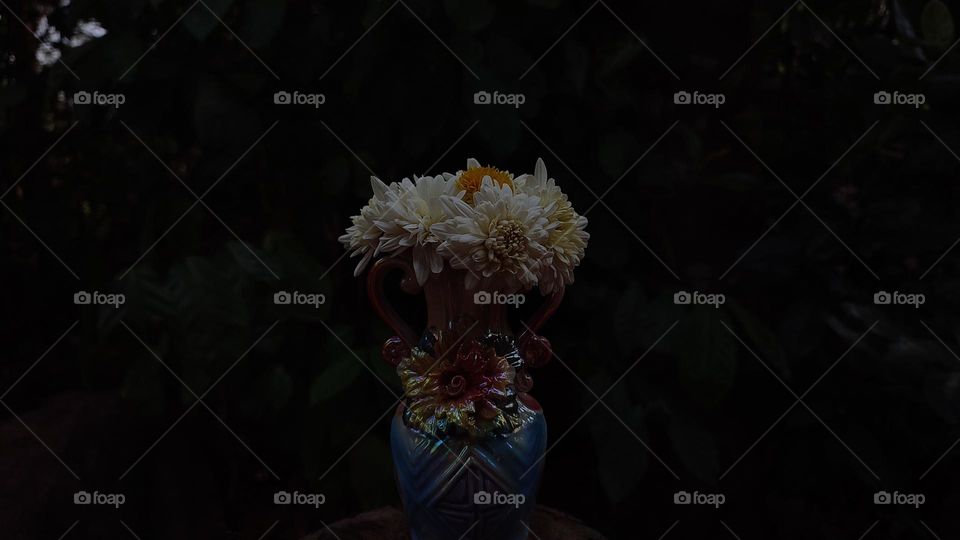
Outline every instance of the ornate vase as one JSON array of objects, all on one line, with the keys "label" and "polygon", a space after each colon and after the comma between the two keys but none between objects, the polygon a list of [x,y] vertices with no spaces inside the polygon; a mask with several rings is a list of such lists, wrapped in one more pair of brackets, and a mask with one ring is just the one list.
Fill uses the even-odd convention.
[{"label": "ornate vase", "polygon": [[[497,301],[511,298],[488,291],[465,290],[465,271],[449,269],[432,275],[420,288],[409,262],[398,257],[377,260],[368,277],[368,294],[377,313],[398,334],[384,343],[383,358],[397,368],[406,392],[391,424],[391,445],[397,484],[413,540],[484,539],[523,540],[531,533],[528,527],[542,474],[547,430],[541,406],[528,393],[533,384],[527,369],[543,366],[552,355],[547,340],[534,333],[556,310],[562,298],[562,290],[547,297],[530,321],[522,324],[516,337],[506,318],[510,306]],[[406,293],[425,295],[427,311],[426,331],[419,335],[398,314],[384,295],[384,277],[394,270],[402,271],[401,286]]]}]

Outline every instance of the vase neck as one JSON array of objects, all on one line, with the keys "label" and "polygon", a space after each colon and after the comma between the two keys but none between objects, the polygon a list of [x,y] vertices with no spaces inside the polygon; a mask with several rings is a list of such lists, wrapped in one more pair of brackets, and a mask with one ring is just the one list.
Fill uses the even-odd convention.
[{"label": "vase neck", "polygon": [[506,317],[508,305],[493,302],[491,295],[496,291],[484,291],[465,288],[466,271],[446,269],[442,273],[432,274],[423,287],[427,308],[427,326],[447,329],[453,324],[460,325],[463,329],[470,328],[465,337],[474,337],[490,330],[500,333],[513,335]]}]

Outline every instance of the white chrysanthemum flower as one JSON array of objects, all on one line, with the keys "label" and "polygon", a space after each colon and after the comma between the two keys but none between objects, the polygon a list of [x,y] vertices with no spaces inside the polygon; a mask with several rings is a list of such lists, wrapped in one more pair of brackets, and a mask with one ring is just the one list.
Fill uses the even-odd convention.
[{"label": "white chrysanthemum flower", "polygon": [[497,183],[490,179],[484,179],[474,195],[472,205],[460,197],[444,196],[442,200],[445,209],[452,219],[434,226],[433,231],[442,241],[437,252],[448,258],[452,267],[468,270],[464,285],[470,290],[482,284],[506,292],[530,288],[537,284],[538,265],[547,252],[542,243],[548,237],[549,231],[545,215],[553,210],[552,206],[543,208],[538,197],[514,192],[510,185]]},{"label": "white chrysanthemum flower", "polygon": [[368,202],[361,210],[360,214],[351,217],[352,224],[338,240],[346,246],[351,252],[350,257],[363,255],[355,269],[354,273],[355,277],[362,272],[375,254],[376,254],[382,232],[375,224],[387,207],[386,202],[391,188],[375,177],[371,176],[371,186],[374,194]]},{"label": "white chrysanthemum flower", "polygon": [[375,177],[370,179],[374,195],[357,216],[352,216],[352,224],[339,239],[351,252],[351,256],[361,256],[354,275],[359,275],[372,259],[380,255],[408,257],[412,264],[418,281],[422,286],[432,274],[443,272],[446,259],[452,268],[468,270],[465,285],[469,290],[481,286],[507,292],[539,286],[544,294],[556,291],[573,282],[575,269],[582,260],[589,237],[586,218],[577,214],[564,193],[548,175],[543,160],[538,160],[533,174],[515,177],[507,171],[482,165],[475,159],[468,159],[466,170],[440,176],[427,176],[385,184]]},{"label": "white chrysanthemum flower", "polygon": [[524,175],[524,192],[539,198],[543,206],[552,209],[544,214],[548,223],[549,234],[543,243],[548,252],[547,256],[539,266],[538,277],[540,290],[546,294],[564,287],[574,281],[574,269],[581,263],[590,236],[585,230],[588,219],[577,214],[566,196],[556,184],[555,180],[548,177],[545,165],[542,159],[537,159],[534,175]]},{"label": "white chrysanthemum flower", "polygon": [[375,223],[382,233],[377,251],[397,256],[408,248],[412,248],[412,261],[418,284],[423,285],[432,273],[440,273],[443,269],[443,259],[435,250],[440,241],[432,231],[432,226],[450,219],[445,212],[441,201],[442,197],[456,194],[455,184],[441,176],[426,176],[417,178],[414,183],[406,178],[398,185],[398,189],[387,194],[387,209]]}]

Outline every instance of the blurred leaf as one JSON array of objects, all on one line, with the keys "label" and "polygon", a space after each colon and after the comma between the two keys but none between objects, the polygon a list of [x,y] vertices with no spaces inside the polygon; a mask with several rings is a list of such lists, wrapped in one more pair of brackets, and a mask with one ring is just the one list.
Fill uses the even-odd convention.
[{"label": "blurred leaf", "polygon": [[757,176],[746,173],[731,173],[720,175],[710,175],[706,178],[707,184],[738,192],[748,192],[756,189],[763,184]]},{"label": "blurred leaf", "polygon": [[183,19],[182,23],[193,36],[203,42],[219,23],[218,17],[222,20],[225,16],[233,3],[233,0],[205,0],[195,5]]},{"label": "blurred leaf", "polygon": [[271,411],[276,412],[285,406],[288,402],[292,393],[293,385],[292,379],[286,369],[281,364],[274,364],[260,375],[258,382],[262,398],[262,403],[266,405]]},{"label": "blurred leaf", "polygon": [[108,334],[126,317],[129,306],[125,303],[117,308],[111,305],[100,306],[97,311],[98,317],[97,324],[101,334]]},{"label": "blurred leaf", "polygon": [[930,407],[948,424],[955,425],[960,421],[960,383],[960,373],[955,372],[944,374],[939,372],[926,375],[924,382],[924,394]]},{"label": "blurred leaf", "polygon": [[[739,327],[747,334],[741,337],[765,362],[778,368],[782,376],[789,377],[790,370],[776,334],[758,318],[734,301],[729,301],[726,306],[739,322]],[[738,327],[731,328],[736,332]]]},{"label": "blurred leaf", "polygon": [[953,42],[955,29],[951,11],[948,6],[939,0],[930,0],[925,6],[921,15],[921,29],[924,39],[932,46],[939,49],[944,49],[949,46]]},{"label": "blurred leaf", "polygon": [[330,195],[337,195],[343,193],[350,178],[350,168],[345,156],[341,155],[336,155],[330,157],[325,164],[321,173],[322,177],[321,185],[324,192]]},{"label": "blurred leaf", "polygon": [[243,6],[243,12],[237,31],[246,43],[246,45],[256,50],[265,47],[274,37],[282,26],[287,4],[287,0],[247,0]]},{"label": "blurred leaf", "polygon": [[[680,321],[687,315],[684,307],[674,303],[672,291],[665,291],[661,290],[636,312],[630,315],[630,320],[635,321],[633,331],[639,335],[640,343],[644,348],[651,347],[656,340],[661,338],[674,321]],[[669,348],[672,344],[671,335],[679,329],[681,322],[663,340],[658,347],[658,349],[665,347],[676,354],[675,349]],[[624,325],[624,332],[629,325],[627,321]]]},{"label": "blurred leaf", "polygon": [[608,53],[602,56],[602,60],[598,70],[601,75],[605,78],[611,77],[615,73],[622,70],[628,69],[631,63],[641,54],[646,51],[642,47],[630,34],[622,35],[617,34],[617,42]]},{"label": "blurred leaf", "polygon": [[347,353],[345,356],[327,357],[328,361],[327,365],[314,380],[310,387],[309,394],[309,403],[313,405],[336,396],[352,384],[357,377],[364,369],[357,360]]},{"label": "blurred leaf", "polygon": [[27,96],[27,88],[25,85],[14,82],[6,86],[0,88],[0,106],[7,107],[11,107],[20,103]]},{"label": "blurred leaf", "polygon": [[364,4],[366,8],[363,12],[361,19],[361,26],[366,29],[372,26],[386,11],[395,2],[388,0],[373,0]]},{"label": "blurred leaf", "polygon": [[577,41],[570,40],[564,42],[564,53],[566,57],[566,65],[565,74],[571,81],[574,87],[578,93],[582,93],[586,85],[588,72],[590,65],[590,61],[589,54],[586,48]]},{"label": "blurred leaf", "polygon": [[150,356],[132,360],[128,362],[129,367],[124,377],[120,391],[121,397],[135,402],[139,410],[151,415],[161,415],[165,404],[164,395],[165,385],[169,380],[168,375],[159,362]]},{"label": "blurred leaf", "polygon": [[267,256],[249,244],[245,245],[239,242],[228,242],[227,249],[241,269],[247,274],[260,280],[266,281],[275,280],[276,276],[271,271],[270,263],[265,260]]},{"label": "blurred leaf", "polygon": [[[490,79],[495,84],[490,90],[498,89],[502,92],[509,93],[523,93],[527,99],[519,110],[527,115],[533,114],[535,105],[535,89],[518,83],[513,78],[518,77],[529,68],[535,60],[521,44],[511,37],[496,34],[488,37],[483,50],[486,61],[496,66],[496,70],[487,74],[482,72],[478,74],[485,80]],[[517,112],[515,108],[509,107],[496,107],[505,111]]]},{"label": "blurred leaf", "polygon": [[532,5],[549,9],[556,9],[561,4],[561,0],[527,0]]},{"label": "blurred leaf", "polygon": [[445,0],[444,4],[447,13],[454,24],[458,29],[469,34],[475,33],[481,30],[485,27],[494,19],[496,11],[496,6],[488,0]]},{"label": "blurred leaf", "polygon": [[634,317],[637,313],[641,312],[646,301],[644,293],[639,283],[631,281],[619,294],[617,305],[614,312],[613,321],[616,339],[620,347],[621,352],[627,353],[638,347],[642,340],[639,332],[634,331],[636,323]]},{"label": "blurred leaf", "polygon": [[[601,169],[611,178],[611,183],[623,175],[631,165],[639,158],[643,151],[634,135],[622,130],[604,134],[599,141],[599,153],[598,157]],[[630,183],[630,179],[626,178],[624,183]],[[637,173],[636,169],[630,172]]]},{"label": "blurred leaf", "polygon": [[[647,452],[618,421],[612,418],[607,411],[598,412],[597,420],[589,425],[597,460],[600,482],[611,501],[617,503],[632,494],[638,487],[649,461]],[[645,438],[646,432],[641,410],[638,406],[629,414],[620,415],[639,437]],[[637,445],[635,450],[629,445]]]},{"label": "blurred leaf", "polygon": [[734,338],[720,323],[719,315],[722,311],[711,307],[697,306],[692,308],[674,331],[671,342],[680,358],[678,366],[680,377],[694,399],[706,404],[715,404],[727,395],[733,384],[736,374],[738,344]]},{"label": "blurred leaf", "polygon": [[170,273],[168,293],[176,299],[178,314],[182,318],[181,322],[189,322],[199,320],[215,321],[226,326],[247,326],[249,319],[249,308],[239,293],[239,276],[227,274],[230,267],[210,258],[198,257],[188,257],[184,262],[174,267]]},{"label": "blurred leaf", "polygon": [[513,111],[507,106],[487,106],[488,112],[484,111],[485,120],[477,125],[476,130],[490,147],[497,159],[504,159],[511,155],[517,147],[524,132],[518,120],[512,116],[514,112],[503,112],[507,110]]},{"label": "blurred leaf", "polygon": [[679,458],[687,469],[702,481],[712,485],[716,484],[719,468],[717,447],[713,435],[698,425],[676,413],[671,419],[668,426],[668,434]]},{"label": "blurred leaf", "polygon": [[217,147],[232,147],[244,150],[265,131],[266,127],[261,125],[257,116],[245,104],[241,103],[227,85],[211,78],[205,78],[198,83],[198,89],[193,111],[196,130],[201,142]]},{"label": "blurred leaf", "polygon": [[[354,495],[358,497],[363,508],[375,508],[393,502],[392,488],[394,481],[390,448],[383,438],[375,435],[362,438],[362,442],[349,454],[349,482],[353,489]],[[388,489],[383,488],[388,485]]]}]

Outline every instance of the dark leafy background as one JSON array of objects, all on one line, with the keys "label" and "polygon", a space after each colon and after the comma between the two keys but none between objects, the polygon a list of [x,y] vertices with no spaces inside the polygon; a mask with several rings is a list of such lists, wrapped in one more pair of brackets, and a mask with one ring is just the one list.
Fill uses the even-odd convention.
[{"label": "dark leafy background", "polygon": [[[10,2],[0,14],[0,190],[19,182],[2,200],[4,307],[0,377],[6,409],[0,431],[0,521],[8,538],[57,538],[76,521],[71,537],[128,538],[124,524],[142,538],[257,538],[278,520],[268,537],[293,538],[360,511],[399,503],[393,483],[386,412],[400,386],[377,352],[390,332],[373,314],[336,238],[369,195],[369,168],[384,180],[459,169],[470,155],[515,171],[530,171],[539,155],[581,212],[610,190],[588,214],[592,236],[586,259],[559,313],[544,329],[561,359],[536,373],[535,395],[545,407],[552,440],[539,502],[575,515],[611,538],[657,538],[678,521],[666,538],[859,538],[942,538],[957,535],[956,453],[929,469],[960,436],[958,394],[957,251],[944,255],[960,235],[956,155],[960,52],[950,53],[920,79],[953,42],[954,2],[899,0],[800,3],[776,24],[789,2],[658,3],[562,1],[327,2],[283,0],[208,0],[208,9],[187,1],[65,2]],[[42,67],[34,59],[41,44],[11,13],[35,30],[43,17],[65,37],[81,22],[96,18],[109,33],[79,47],[60,46],[64,62]],[[328,302],[320,309],[278,309],[271,297],[279,289],[323,292]],[[79,289],[124,292],[128,303],[118,310],[74,306],[71,295]],[[723,292],[729,301],[720,309],[675,307],[671,296],[679,289]],[[118,511],[72,505],[73,491],[123,491],[128,502]],[[328,502],[319,510],[273,506],[277,489],[324,492]],[[928,104],[920,109],[874,106],[872,94],[882,89],[924,92]],[[872,305],[880,289],[923,292],[928,302],[918,310]],[[273,105],[274,91],[325,92],[328,102],[318,109]],[[721,510],[673,505],[672,494],[679,490],[725,493]],[[674,91],[724,92],[728,102],[720,108],[674,106]],[[472,94],[479,89],[526,94],[521,108],[474,106]],[[128,101],[118,109],[74,105],[77,90],[124,93]],[[204,399],[220,424],[134,336],[138,336],[199,395],[266,333]],[[927,495],[921,509],[873,505],[879,489]],[[75,320],[80,322],[33,368],[34,363]],[[675,320],[675,328],[619,380]],[[642,161],[634,162],[676,121],[674,127]],[[37,439],[77,472],[77,481]],[[874,322],[873,331],[833,365]],[[833,167],[875,121],[876,126]],[[730,266],[775,223],[738,264]]]}]

